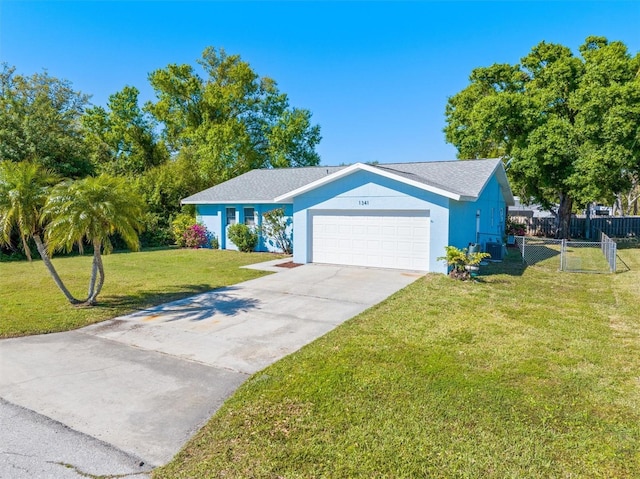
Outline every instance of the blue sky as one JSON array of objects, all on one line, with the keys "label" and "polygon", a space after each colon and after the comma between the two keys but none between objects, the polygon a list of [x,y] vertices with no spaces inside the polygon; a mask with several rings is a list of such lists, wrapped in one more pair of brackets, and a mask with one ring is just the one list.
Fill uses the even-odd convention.
[{"label": "blue sky", "polygon": [[640,52],[640,1],[635,1],[441,2],[326,2],[110,1],[58,1],[0,0],[0,60],[16,67],[19,73],[28,74],[47,69],[51,75],[70,80],[76,89],[92,95],[92,103],[104,106],[109,95],[130,84],[139,88],[143,101],[154,99],[146,74],[170,63],[194,63],[206,46],[222,47],[229,53],[239,53],[259,75],[274,78],[293,106],[312,110],[314,122],[321,124],[323,140],[318,148],[323,164],[330,165],[360,161],[399,162],[455,159],[456,150],[443,139],[444,113],[447,98],[465,87],[472,68],[499,63],[517,63],[538,41],[557,42],[576,50],[588,35],[600,35],[626,43],[632,53]]}]

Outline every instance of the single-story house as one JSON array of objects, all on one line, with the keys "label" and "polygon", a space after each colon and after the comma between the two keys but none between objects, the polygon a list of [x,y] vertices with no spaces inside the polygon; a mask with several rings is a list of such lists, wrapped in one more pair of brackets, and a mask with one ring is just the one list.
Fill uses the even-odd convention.
[{"label": "single-story house", "polygon": [[[215,234],[222,249],[236,249],[226,236],[226,227],[237,222],[259,227],[263,213],[282,206],[293,224],[293,261],[297,263],[327,263],[438,272],[446,272],[445,263],[436,259],[445,254],[445,246],[467,247],[471,243],[502,243],[508,206],[513,205],[514,200],[501,159],[385,164],[376,165],[357,163],[349,166],[313,167],[254,170],[184,199],[182,204],[195,204],[197,220]],[[273,245],[261,237],[258,251],[274,251]]]}]

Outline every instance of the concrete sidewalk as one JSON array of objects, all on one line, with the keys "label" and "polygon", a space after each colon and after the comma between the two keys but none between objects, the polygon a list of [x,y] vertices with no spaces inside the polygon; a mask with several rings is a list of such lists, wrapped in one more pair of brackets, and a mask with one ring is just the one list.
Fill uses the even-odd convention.
[{"label": "concrete sidewalk", "polygon": [[[311,264],[299,267],[153,308],[70,332],[4,340],[0,341],[0,398],[65,425],[82,438],[103,443],[124,455],[128,470],[118,469],[118,474],[135,474],[167,462],[208,419],[248,376],[296,350],[417,279],[422,274],[400,271]],[[17,463],[7,451],[12,447],[10,441],[0,452],[0,478]],[[42,454],[32,452],[34,467],[41,461],[51,462],[46,454],[47,445],[43,443]],[[90,471],[78,466],[80,473],[114,475],[110,470]],[[70,446],[69,457],[58,461],[76,467]]]}]

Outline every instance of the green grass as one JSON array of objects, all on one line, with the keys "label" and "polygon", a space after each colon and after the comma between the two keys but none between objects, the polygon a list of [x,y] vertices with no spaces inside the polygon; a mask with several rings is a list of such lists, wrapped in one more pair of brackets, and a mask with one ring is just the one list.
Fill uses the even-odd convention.
[{"label": "green grass", "polygon": [[169,464],[154,471],[154,478],[481,478],[640,478],[640,373],[640,249],[619,251],[632,271],[615,275],[560,274],[553,259],[525,269],[513,255],[501,265],[491,265],[481,282],[457,282],[439,274],[425,277],[294,354],[252,376]]},{"label": "green grass", "polygon": [[599,246],[570,246],[567,249],[566,266],[569,271],[588,272],[597,272],[608,273],[610,270],[609,264]]},{"label": "green grass", "polygon": [[[264,272],[238,268],[243,265],[274,259],[281,256],[262,253],[247,254],[229,251],[207,250],[171,249],[132,253],[120,253],[103,256],[106,279],[97,307],[85,308],[71,306],[57,288],[41,261],[27,262],[0,262],[0,337],[7,337],[61,331],[77,328],[142,308],[261,276]],[[92,257],[82,256],[55,258],[53,261],[60,275],[76,297],[85,297],[90,275]]]}]

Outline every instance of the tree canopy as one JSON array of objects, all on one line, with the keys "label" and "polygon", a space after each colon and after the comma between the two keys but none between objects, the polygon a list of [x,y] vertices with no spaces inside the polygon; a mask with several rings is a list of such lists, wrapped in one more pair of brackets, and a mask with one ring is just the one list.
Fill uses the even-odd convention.
[{"label": "tree canopy", "polygon": [[61,176],[78,178],[91,173],[92,167],[86,153],[84,139],[80,125],[80,119],[88,102],[89,96],[73,90],[70,82],[50,76],[46,72],[25,76],[16,74],[14,69],[3,63],[0,70],[0,160],[21,161],[32,161]]},{"label": "tree canopy", "polygon": [[146,108],[163,126],[163,136],[171,150],[185,152],[194,159],[199,175],[211,186],[255,168],[282,167],[317,165],[320,159],[314,148],[321,139],[319,126],[311,124],[311,114],[308,110],[291,108],[286,94],[280,92],[275,81],[267,77],[259,77],[239,55],[227,55],[225,51],[208,47],[198,62],[205,74],[203,79],[192,66],[171,64],[150,74],[149,78],[158,98],[156,102],[147,104]]},{"label": "tree canopy", "polygon": [[610,42],[604,37],[588,37],[576,56],[566,46],[541,42],[517,65],[501,64],[473,69],[468,87],[449,99],[446,109],[446,139],[458,149],[458,156],[463,159],[502,156],[509,166],[508,173],[514,189],[523,199],[536,201],[549,208],[558,205],[558,236],[568,236],[568,224],[574,204],[585,205],[594,201],[612,201],[614,196],[629,190],[640,172],[640,54],[632,56],[622,41]]},{"label": "tree canopy", "polygon": [[16,232],[23,246],[27,259],[31,261],[31,253],[27,241],[33,237],[39,237],[42,229],[41,224],[41,210],[45,203],[49,189],[57,181],[56,177],[35,163],[25,162],[0,161],[0,244],[11,245],[12,234]]},{"label": "tree canopy", "polygon": [[150,115],[142,110],[138,103],[139,90],[131,86],[125,86],[122,90],[110,96],[106,109],[100,106],[88,108],[82,118],[86,141],[91,159],[97,171],[117,175],[138,175],[155,166],[165,163],[169,158],[168,152],[163,143],[159,142],[155,130],[157,124]]}]

